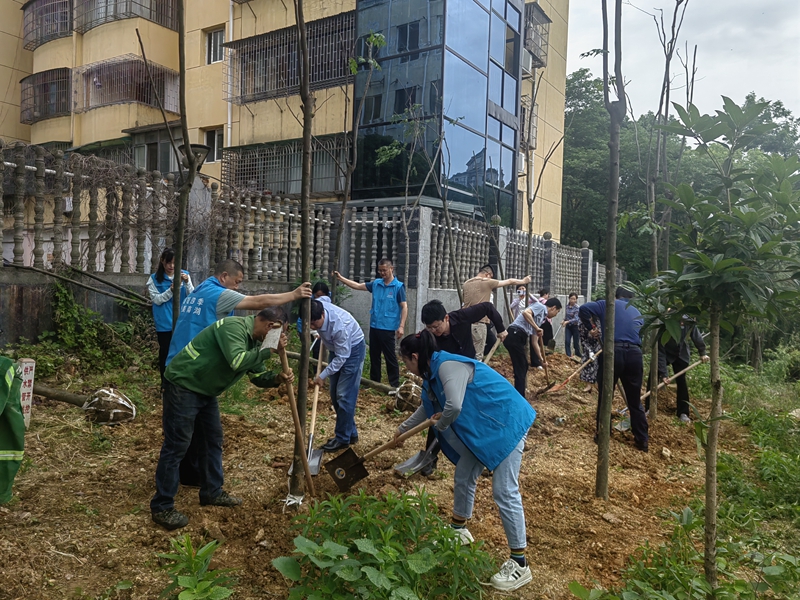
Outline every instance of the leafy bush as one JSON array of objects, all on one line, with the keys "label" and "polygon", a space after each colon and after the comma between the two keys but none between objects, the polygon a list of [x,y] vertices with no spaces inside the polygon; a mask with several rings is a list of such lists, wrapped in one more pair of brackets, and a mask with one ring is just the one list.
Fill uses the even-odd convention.
[{"label": "leafy bush", "polygon": [[273,565],[286,577],[297,584],[290,591],[289,599],[332,600],[351,598],[403,600],[410,599],[473,599],[482,597],[481,581],[485,581],[493,572],[491,557],[481,549],[481,543],[463,546],[448,524],[439,517],[433,499],[419,487],[414,494],[390,494],[380,499],[362,492],[346,498],[335,496],[312,506],[308,513],[296,516],[294,527],[301,533],[295,538],[296,556],[273,559]]},{"label": "leafy bush", "polygon": [[173,553],[157,555],[167,561],[164,568],[169,574],[172,580],[170,584],[161,594],[160,598],[177,596],[181,600],[222,600],[232,595],[234,591],[228,587],[235,584],[235,580],[229,576],[230,569],[208,570],[209,564],[220,544],[217,540],[212,541],[195,551],[190,537],[187,533],[183,538],[171,539]]}]

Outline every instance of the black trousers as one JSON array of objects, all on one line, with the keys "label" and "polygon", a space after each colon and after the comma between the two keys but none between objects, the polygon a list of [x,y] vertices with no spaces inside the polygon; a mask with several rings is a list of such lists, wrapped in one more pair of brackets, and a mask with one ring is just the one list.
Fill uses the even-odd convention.
[{"label": "black trousers", "polygon": [[[619,380],[625,393],[630,416],[631,428],[637,445],[647,447],[649,438],[647,419],[640,399],[643,374],[642,347],[626,343],[615,345],[614,354],[614,370],[613,374],[614,386]],[[597,378],[598,390],[598,402],[596,414],[596,424],[599,429],[600,411],[600,402],[602,397],[603,379],[603,361],[601,357],[599,364]]]},{"label": "black trousers", "polygon": [[385,357],[388,378],[390,387],[399,387],[399,367],[396,352],[395,331],[370,328],[369,332],[370,372],[370,379],[377,382],[381,382],[381,356]]},{"label": "black trousers", "polygon": [[542,340],[546,348],[550,341],[554,339],[553,329],[551,323],[545,319],[540,328],[543,330]]},{"label": "black trousers", "polygon": [[[685,374],[674,379],[677,386],[677,400],[676,415],[679,416],[683,414],[689,415],[689,393],[687,379]],[[679,358],[671,363],[674,374],[690,366],[690,364]],[[648,411],[650,407],[650,400],[651,396],[647,397],[645,407]],[[647,389],[650,390],[650,383],[648,379]]]},{"label": "black trousers", "polygon": [[511,325],[507,330],[508,334],[503,343],[509,353],[512,363],[514,375],[514,388],[526,399],[526,386],[528,366],[529,366],[525,351],[529,336],[526,332],[519,328]]},{"label": "black trousers", "polygon": [[172,331],[164,331],[166,332],[157,331],[157,338],[159,345],[158,363],[161,377],[162,387],[164,383],[164,374],[166,366],[166,362],[173,333]]},{"label": "black trousers", "polygon": [[486,342],[483,354],[485,358],[491,350],[491,349],[497,341],[497,337],[494,328],[493,324],[489,323],[490,324],[486,324],[487,329]]}]

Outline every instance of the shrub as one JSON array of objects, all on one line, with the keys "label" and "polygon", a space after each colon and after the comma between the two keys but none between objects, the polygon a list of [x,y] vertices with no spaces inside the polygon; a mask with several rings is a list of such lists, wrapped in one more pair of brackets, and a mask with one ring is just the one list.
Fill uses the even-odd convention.
[{"label": "shrub", "polygon": [[297,585],[290,589],[290,600],[305,598],[311,600],[355,598],[374,599],[473,599],[482,597],[481,581],[485,581],[491,574],[493,565],[489,555],[481,549],[481,543],[463,546],[451,528],[437,515],[437,508],[432,499],[424,490],[418,488],[413,494],[389,494],[380,499],[363,493],[345,498],[337,495],[312,506],[308,513],[296,516],[294,527],[301,533],[295,539],[296,555],[291,557],[278,557],[272,565]]}]

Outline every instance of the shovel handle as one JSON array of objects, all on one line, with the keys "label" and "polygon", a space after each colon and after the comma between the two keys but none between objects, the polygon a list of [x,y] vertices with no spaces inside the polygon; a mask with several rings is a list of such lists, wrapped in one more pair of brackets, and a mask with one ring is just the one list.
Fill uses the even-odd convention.
[{"label": "shovel handle", "polygon": [[[312,404],[312,411],[310,429],[310,438],[313,438],[315,428],[317,413],[317,409],[319,394],[319,385],[314,385],[314,394]],[[319,341],[320,345],[320,360],[317,360],[316,377],[319,377],[322,369],[322,362],[321,358],[323,355],[324,345],[320,337]]]},{"label": "shovel handle", "polygon": [[431,418],[409,430],[396,438],[368,452],[363,456],[362,461],[365,461],[385,451],[396,447],[398,442],[402,442],[429,427],[433,426],[435,422]]},{"label": "shovel handle", "polygon": [[499,346],[501,342],[499,338],[498,338],[493,346],[490,350],[488,354],[484,357],[483,362],[487,364],[492,357]]},{"label": "shovel handle", "polygon": [[[670,377],[670,381],[682,375],[696,367],[702,363],[702,361],[697,361]],[[647,392],[641,396],[640,400],[644,400],[650,396],[653,390]],[[657,387],[658,390],[668,385],[662,381]]]},{"label": "shovel handle", "polygon": [[[298,440],[302,440],[301,445],[304,446],[305,437],[302,428],[299,414],[295,398],[293,385],[287,381],[287,393],[294,423],[296,438]],[[301,450],[300,455],[306,482],[311,495],[315,496],[315,490],[308,462],[308,459],[305,452]],[[289,373],[291,370],[289,366],[285,348],[279,348],[278,351],[281,359],[282,367],[284,373]]]},{"label": "shovel handle", "polygon": [[598,356],[603,353],[601,348],[597,353],[595,353],[593,357],[581,364],[579,368],[572,373],[561,385],[565,385],[577,375],[583,371],[588,365],[595,361]]},{"label": "shovel handle", "polygon": [[537,337],[542,356],[542,364],[544,369],[546,380],[550,384],[548,366],[547,364],[545,347],[543,341],[543,337],[537,334]]}]

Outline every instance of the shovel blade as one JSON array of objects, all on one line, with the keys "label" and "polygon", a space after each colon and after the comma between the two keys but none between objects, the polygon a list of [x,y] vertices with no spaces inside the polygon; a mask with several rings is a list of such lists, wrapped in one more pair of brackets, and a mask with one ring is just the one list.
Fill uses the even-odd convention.
[{"label": "shovel blade", "polygon": [[431,464],[435,457],[434,453],[438,445],[438,440],[434,440],[430,446],[426,451],[421,451],[405,461],[394,466],[395,471],[404,476],[410,476],[421,471]]},{"label": "shovel blade", "polygon": [[309,471],[312,476],[315,476],[319,474],[321,468],[321,464],[323,455],[323,451],[319,449],[313,449],[308,456]]},{"label": "shovel blade", "polygon": [[352,449],[348,448],[347,450],[335,458],[327,462],[324,466],[333,479],[340,491],[345,492],[349,490],[355,483],[367,477],[368,473],[362,461]]}]

